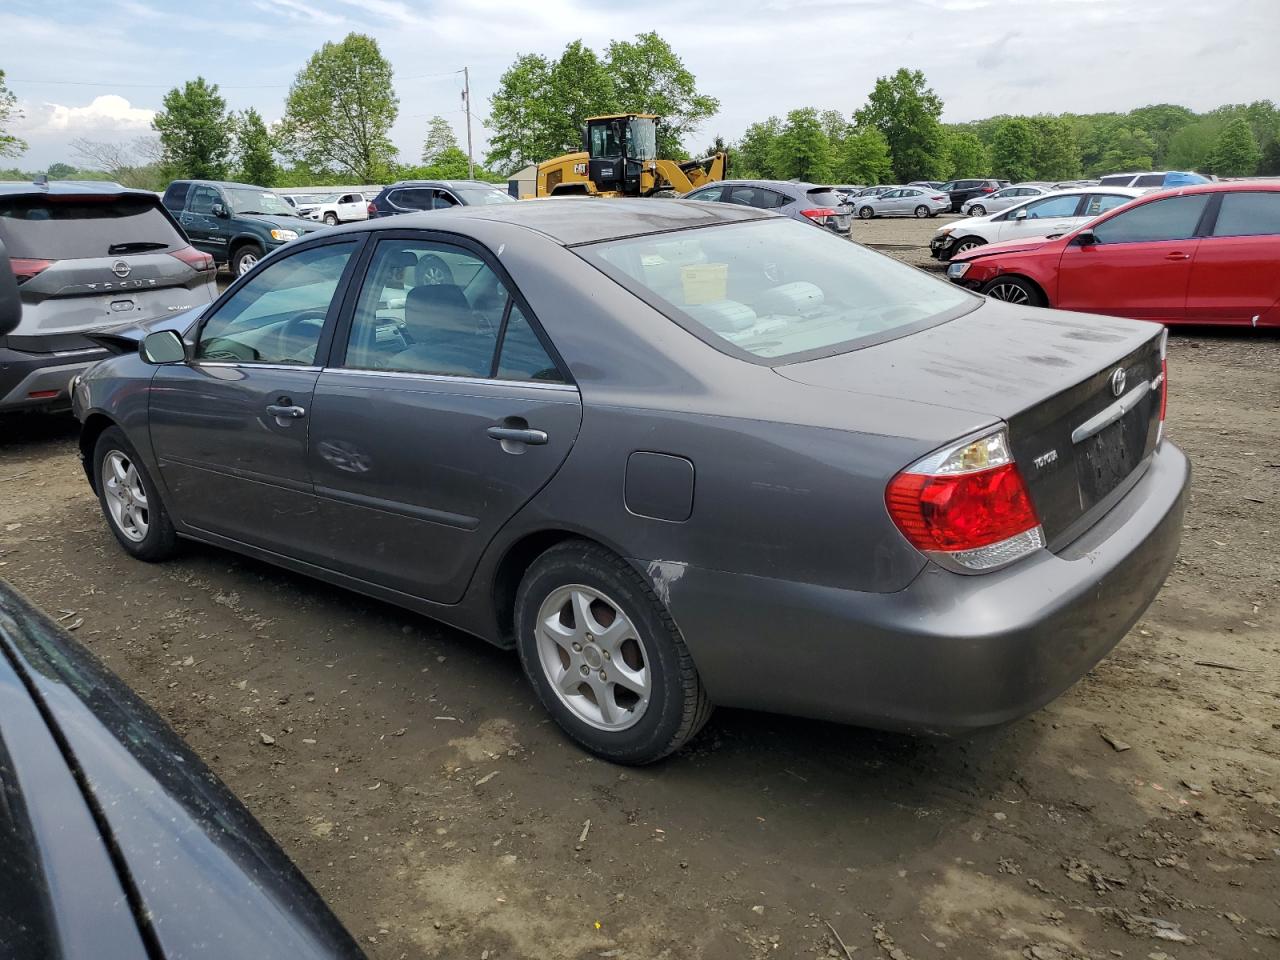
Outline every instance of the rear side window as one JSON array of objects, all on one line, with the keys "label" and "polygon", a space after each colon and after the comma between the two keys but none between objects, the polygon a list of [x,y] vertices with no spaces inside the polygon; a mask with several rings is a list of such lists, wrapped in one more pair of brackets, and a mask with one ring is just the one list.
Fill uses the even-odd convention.
[{"label": "rear side window", "polygon": [[1202,213],[1209,199],[1209,194],[1173,197],[1144,204],[1131,210],[1120,212],[1110,219],[1094,227],[1092,231],[1100,243],[1120,243],[1153,242],[1188,239],[1193,237]]},{"label": "rear side window", "polygon": [[1105,186],[1129,186],[1133,178],[1131,175],[1114,175],[1101,177],[1100,185]]},{"label": "rear side window", "polygon": [[159,198],[149,195],[126,195],[100,198],[79,197],[15,196],[0,197],[0,234],[11,257],[41,259],[77,259],[116,256],[134,253],[172,251],[187,245],[161,207]]},{"label": "rear side window", "polygon": [[1133,198],[1127,196],[1111,194],[1089,194],[1086,199],[1086,203],[1081,215],[1088,217],[1095,217],[1128,202]]},{"label": "rear side window", "polygon": [[403,188],[392,192],[388,199],[394,205],[403,209],[420,210],[426,210],[431,208],[431,201],[432,191],[427,188]]},{"label": "rear side window", "polygon": [[1135,183],[1134,186],[1142,188],[1163,186],[1166,175],[1162,174],[1151,174],[1140,176]]},{"label": "rear side window", "polygon": [[172,211],[179,212],[185,208],[186,200],[191,186],[189,182],[179,182],[171,183],[165,193],[163,200],[164,205]]},{"label": "rear side window", "polygon": [[1262,192],[1242,192],[1238,193],[1227,193],[1223,197],[1213,235],[1218,237],[1231,236],[1249,236],[1280,235],[1280,193]]},{"label": "rear side window", "polygon": [[774,209],[784,206],[789,200],[777,192],[763,188],[738,186],[732,188],[730,194],[728,202],[763,209]]}]

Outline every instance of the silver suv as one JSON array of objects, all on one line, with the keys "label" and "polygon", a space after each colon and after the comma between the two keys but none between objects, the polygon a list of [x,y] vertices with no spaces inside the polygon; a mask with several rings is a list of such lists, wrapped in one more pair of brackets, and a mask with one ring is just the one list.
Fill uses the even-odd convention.
[{"label": "silver suv", "polygon": [[22,322],[7,336],[0,339],[0,411],[69,408],[68,383],[71,377],[108,353],[88,336],[109,327],[163,317],[211,302],[216,295],[213,258],[192,248],[181,228],[164,209],[157,194],[124,188],[115,183],[62,181],[27,183],[0,182],[0,238],[7,248],[23,305]]}]

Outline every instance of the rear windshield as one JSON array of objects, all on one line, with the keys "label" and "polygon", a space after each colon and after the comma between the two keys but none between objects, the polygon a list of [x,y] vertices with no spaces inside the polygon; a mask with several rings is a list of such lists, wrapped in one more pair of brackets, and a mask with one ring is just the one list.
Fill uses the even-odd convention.
[{"label": "rear windshield", "polygon": [[965,313],[976,306],[978,300],[966,291],[821,229],[787,219],[772,219],[595,243],[576,248],[576,252],[666,316],[724,352],[758,362],[793,362],[837,353],[904,334]]},{"label": "rear windshield", "polygon": [[78,259],[175,250],[187,245],[163,211],[158,197],[126,195],[106,198],[26,196],[0,196],[0,235],[11,257],[42,259]]},{"label": "rear windshield", "polygon": [[830,207],[846,204],[848,201],[845,195],[837,192],[831,188],[821,188],[819,189],[809,189],[806,193],[809,202],[819,206]]},{"label": "rear windshield", "polygon": [[496,188],[472,187],[459,187],[454,189],[464,200],[467,205],[482,205],[499,204],[509,202],[514,202],[514,198]]}]

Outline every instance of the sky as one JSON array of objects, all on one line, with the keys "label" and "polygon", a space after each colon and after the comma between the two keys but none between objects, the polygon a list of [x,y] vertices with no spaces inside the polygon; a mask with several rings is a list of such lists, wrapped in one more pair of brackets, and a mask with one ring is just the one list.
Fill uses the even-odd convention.
[{"label": "sky", "polygon": [[698,78],[700,90],[720,99],[720,111],[685,146],[696,151],[718,135],[733,140],[753,121],[806,105],[850,114],[863,103],[876,78],[904,66],[921,69],[945,104],[943,120],[961,122],[1000,113],[1121,111],[1156,102],[1176,102],[1200,111],[1225,103],[1280,98],[1280,0],[854,0],[737,0],[733,4],[664,0],[625,3],[573,0],[223,0],[208,4],[159,0],[0,0],[0,66],[25,115],[15,130],[31,147],[16,163],[35,170],[57,161],[75,163],[71,140],[124,141],[150,133],[150,120],[167,90],[199,75],[219,84],[231,110],[254,106],[270,122],[280,118],[289,84],[314,50],[355,30],[375,37],[394,68],[401,111],[392,135],[405,160],[416,160],[431,115],[449,119],[465,149],[461,67],[470,68],[476,159],[483,157],[488,102],[504,70],[523,52],[554,56],[577,38],[601,52],[609,41],[656,28]]}]

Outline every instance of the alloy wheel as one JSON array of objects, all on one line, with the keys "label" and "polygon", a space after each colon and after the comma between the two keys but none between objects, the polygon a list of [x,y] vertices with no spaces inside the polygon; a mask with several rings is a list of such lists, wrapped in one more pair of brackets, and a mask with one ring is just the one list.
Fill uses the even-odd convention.
[{"label": "alloy wheel", "polygon": [[983,244],[973,240],[967,240],[960,243],[956,248],[954,252],[956,254],[962,253],[973,249]]},{"label": "alloy wheel", "polygon": [[437,266],[427,266],[422,272],[421,278],[422,282],[427,285],[441,285],[450,282],[446,277],[444,270]]},{"label": "alloy wheel", "polygon": [[112,450],[104,457],[101,472],[106,501],[113,522],[122,535],[133,542],[140,543],[146,538],[150,524],[148,498],[139,472],[126,453],[119,450]]},{"label": "alloy wheel", "polygon": [[238,274],[240,276],[247,274],[255,266],[258,261],[258,257],[250,252],[242,255],[239,261]]},{"label": "alloy wheel", "polygon": [[981,205],[974,205],[970,207],[969,214],[978,217],[985,216],[986,212],[985,208]]},{"label": "alloy wheel", "polygon": [[648,652],[634,624],[614,601],[596,588],[574,583],[557,588],[548,595],[539,608],[536,624],[536,645],[541,668],[555,695],[578,719],[602,731],[617,732],[633,727],[643,716],[650,702],[653,681]]},{"label": "alloy wheel", "polygon": [[1031,301],[1028,292],[1020,285],[1009,282],[999,282],[991,286],[986,292],[987,296],[999,300],[1015,304],[1027,304]]}]

